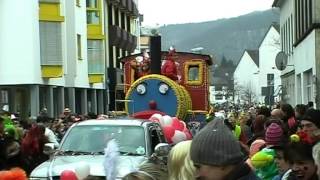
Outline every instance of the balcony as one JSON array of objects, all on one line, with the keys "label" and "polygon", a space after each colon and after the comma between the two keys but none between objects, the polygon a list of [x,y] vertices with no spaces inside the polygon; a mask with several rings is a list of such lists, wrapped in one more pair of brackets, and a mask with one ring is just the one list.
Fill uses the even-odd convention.
[{"label": "balcony", "polygon": [[132,41],[129,51],[132,52],[136,49],[137,45],[137,37],[133,35],[131,35],[132,37]]},{"label": "balcony", "polygon": [[135,49],[137,45],[137,37],[129,33],[128,36],[128,44],[126,50],[130,52],[133,52]]},{"label": "balcony", "polygon": [[122,37],[120,43],[119,42],[119,47],[123,49],[126,49],[126,47],[128,43],[128,34],[126,30],[122,29],[121,28],[122,33],[121,31],[122,35]]},{"label": "balcony", "polygon": [[127,9],[129,14],[132,15],[133,13],[133,1],[131,0],[127,0]]},{"label": "balcony", "polygon": [[112,5],[118,6],[120,4],[120,0],[108,0],[109,5],[110,4],[114,4]]},{"label": "balcony", "polygon": [[139,13],[137,5],[134,3],[133,4],[133,12],[132,16],[136,18],[139,16]]},{"label": "balcony", "polygon": [[126,12],[127,10],[127,0],[120,0],[120,7],[119,5],[120,10]]},{"label": "balcony", "polygon": [[109,28],[109,35],[110,45],[113,46],[119,46],[120,43],[122,39],[122,31],[120,27],[112,25],[110,25]]},{"label": "balcony", "polygon": [[126,48],[126,50],[131,52],[130,49],[131,51],[131,47],[133,42],[133,38],[131,34],[132,33],[128,33],[128,42]]}]

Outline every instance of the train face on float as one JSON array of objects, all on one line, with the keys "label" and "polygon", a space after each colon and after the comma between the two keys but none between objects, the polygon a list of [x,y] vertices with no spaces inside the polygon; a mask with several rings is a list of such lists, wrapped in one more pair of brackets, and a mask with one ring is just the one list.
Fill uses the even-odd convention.
[{"label": "train face on float", "polygon": [[128,56],[122,58],[121,61],[123,63],[124,75],[124,82],[126,85],[124,89],[125,97],[125,110],[132,117],[148,119],[154,113],[164,114],[177,117],[182,120],[189,122],[193,121],[204,122],[206,113],[207,113],[210,107],[209,102],[209,88],[210,84],[209,73],[210,72],[209,67],[212,63],[211,57],[207,55],[185,52],[176,52],[173,48],[168,51],[163,51],[160,53],[161,57],[161,73],[157,74],[150,72],[150,63],[153,61],[146,52]]}]

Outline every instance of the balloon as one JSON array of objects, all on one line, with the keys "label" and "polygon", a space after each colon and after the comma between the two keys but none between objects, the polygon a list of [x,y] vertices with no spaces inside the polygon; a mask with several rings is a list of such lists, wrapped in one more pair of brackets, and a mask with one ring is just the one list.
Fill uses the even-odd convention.
[{"label": "balloon", "polygon": [[88,177],[88,176],[90,173],[90,167],[87,163],[83,162],[80,162],[75,169],[75,172],[78,179],[81,180],[87,177]]},{"label": "balloon", "polygon": [[148,119],[152,122],[155,122],[160,123],[159,119],[155,117],[151,117]]},{"label": "balloon", "polygon": [[163,117],[163,122],[162,126],[171,126],[171,125],[173,121],[171,116],[166,115],[164,116]]},{"label": "balloon", "polygon": [[181,131],[175,130],[174,136],[172,138],[172,142],[175,144],[179,143],[179,142],[187,140],[187,137],[185,133]]},{"label": "balloon", "polygon": [[163,120],[163,118],[161,114],[155,113],[157,114],[153,114],[149,119],[149,120],[159,122],[162,126]]},{"label": "balloon", "polygon": [[294,134],[290,136],[291,143],[292,142],[299,142],[300,141],[300,137],[296,134]]},{"label": "balloon", "polygon": [[185,131],[182,131],[185,133],[187,140],[191,140],[192,138],[192,136],[189,130]]},{"label": "balloon", "polygon": [[173,143],[172,142],[172,138],[175,133],[175,131],[173,127],[169,126],[165,126],[164,128],[163,126],[163,132],[166,139],[169,144]]},{"label": "balloon", "polygon": [[60,180],[78,180],[76,175],[75,172],[74,172],[71,170],[65,170],[61,173],[60,178]]},{"label": "balloon", "polygon": [[183,121],[178,120],[177,118],[173,118],[172,126],[177,130],[182,131],[184,130],[184,126],[182,122]]}]

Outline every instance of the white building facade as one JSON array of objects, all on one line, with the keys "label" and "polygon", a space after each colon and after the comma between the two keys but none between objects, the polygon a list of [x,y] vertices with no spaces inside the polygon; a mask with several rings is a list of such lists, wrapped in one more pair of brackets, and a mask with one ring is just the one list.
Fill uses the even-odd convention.
[{"label": "white building facade", "polygon": [[271,25],[261,42],[258,50],[246,50],[243,54],[235,71],[234,76],[234,81],[235,91],[237,95],[235,98],[235,103],[256,103],[269,105],[281,100],[280,99],[281,80],[280,78],[281,72],[276,69],[274,60],[277,54],[280,50],[280,35],[277,28],[277,25]]},{"label": "white building facade", "polygon": [[319,96],[317,92],[319,92],[320,64],[320,53],[319,49],[320,37],[320,29],[319,25],[320,19],[320,2],[318,1],[307,0],[303,1],[275,0],[272,6],[280,8],[280,18],[281,40],[281,49],[288,57],[288,62],[286,67],[282,72],[281,78],[283,85],[283,97],[284,101],[294,106],[297,104],[306,104],[311,101],[314,102],[317,107],[319,107]]},{"label": "white building facade", "polygon": [[[22,117],[37,116],[41,109],[46,108],[50,117],[55,117],[60,114],[65,107],[69,107],[73,112],[81,114],[87,114],[88,112],[101,113],[106,113],[108,110],[108,83],[109,52],[108,7],[112,3],[101,0],[71,0],[41,0],[37,1],[27,0],[23,1],[17,0],[1,0],[0,5],[0,103],[1,108],[5,105],[9,106],[9,112],[19,112]],[[130,17],[125,24],[134,22]],[[132,29],[138,29],[133,25],[127,25]],[[16,9],[12,15],[12,7]],[[123,50],[125,55],[130,53]],[[130,46],[133,52],[135,47]],[[124,2],[129,4],[129,0]],[[130,38],[136,42],[136,39]]]},{"label": "white building facade", "polygon": [[[257,73],[258,75],[259,71],[259,51],[257,50],[245,50],[235,70],[233,78],[234,78],[234,103],[238,104],[242,104],[249,103],[250,100],[252,104],[258,102],[259,89],[260,90]],[[250,92],[252,96],[250,98]]]},{"label": "white building facade", "polygon": [[276,55],[280,52],[280,35],[278,25],[271,25],[265,36],[262,41],[259,47],[259,74],[258,72],[259,79],[260,93],[259,98],[259,102],[263,104],[270,104],[266,102],[271,101],[271,105],[272,104],[280,100],[280,94],[279,94],[281,87],[281,77],[280,79],[281,72],[276,67],[275,63],[275,59]]}]

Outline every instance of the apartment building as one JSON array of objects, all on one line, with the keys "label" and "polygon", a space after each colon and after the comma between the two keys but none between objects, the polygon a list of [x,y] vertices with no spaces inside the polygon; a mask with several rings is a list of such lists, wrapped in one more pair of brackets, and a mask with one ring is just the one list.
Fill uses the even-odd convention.
[{"label": "apartment building", "polygon": [[[113,81],[114,76],[107,73],[111,69],[121,67],[116,57],[130,53],[135,49],[136,38],[130,34],[139,23],[135,22],[138,13],[136,3],[131,0],[119,1],[117,5],[114,1],[98,0],[41,0],[37,1],[27,0],[23,1],[17,0],[1,0],[0,6],[0,107],[7,106],[11,112],[19,112],[22,117],[37,116],[41,109],[46,108],[50,116],[54,117],[60,114],[64,107],[69,107],[74,113],[86,114],[90,112],[99,113],[106,113],[109,108],[109,82]],[[112,31],[113,25],[111,19],[124,19],[121,15],[126,16],[124,26],[119,23],[114,25],[122,32],[121,37],[122,46],[111,41],[114,35]],[[13,6],[16,13],[11,12]],[[118,10],[111,9],[118,6]],[[119,16],[112,16],[116,12]],[[135,17],[133,14],[135,6]],[[129,37],[125,40],[124,36]]]},{"label": "apartment building", "polygon": [[105,6],[108,11],[107,15],[107,22],[109,26],[108,30],[109,32],[109,38],[108,57],[107,64],[109,80],[109,110],[121,110],[125,107],[123,102],[118,103],[116,100],[121,100],[125,99],[124,88],[124,78],[123,74],[122,65],[119,59],[132,53],[139,52],[139,45],[140,27],[138,7],[138,0],[108,0]]},{"label": "apartment building", "polygon": [[311,101],[316,102],[316,106],[320,107],[319,95],[320,89],[319,83],[320,75],[320,51],[318,50],[320,46],[320,2],[311,0],[274,0],[273,7],[277,7],[280,8],[280,20],[281,42],[281,51],[285,53],[288,57],[288,62],[285,69],[282,72],[281,77],[283,89],[282,89],[285,101],[293,105],[302,103],[305,104]]}]

